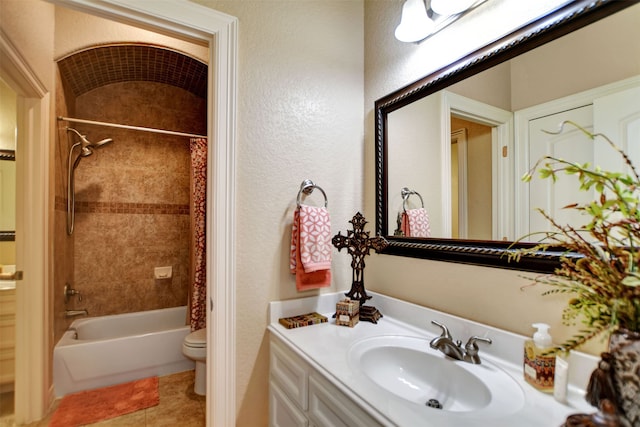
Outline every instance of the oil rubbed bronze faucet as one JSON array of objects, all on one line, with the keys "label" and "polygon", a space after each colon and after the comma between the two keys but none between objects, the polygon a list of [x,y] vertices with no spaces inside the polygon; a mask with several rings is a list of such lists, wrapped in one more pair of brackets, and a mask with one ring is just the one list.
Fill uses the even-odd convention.
[{"label": "oil rubbed bronze faucet", "polygon": [[491,344],[492,339],[476,336],[470,337],[463,349],[461,340],[454,341],[446,325],[440,323],[432,320],[432,324],[439,326],[442,330],[441,336],[434,338],[430,343],[430,347],[437,350],[454,359],[463,361],[474,364],[482,364],[478,353],[479,349],[476,343],[479,341]]},{"label": "oil rubbed bronze faucet", "polygon": [[[74,296],[77,296],[78,301],[82,301],[82,296],[79,291],[73,289],[69,283],[65,284],[63,291],[65,306],[66,307],[69,302],[70,298]],[[83,315],[88,315],[88,309],[79,309],[75,310],[65,309],[65,317],[73,317]]]}]

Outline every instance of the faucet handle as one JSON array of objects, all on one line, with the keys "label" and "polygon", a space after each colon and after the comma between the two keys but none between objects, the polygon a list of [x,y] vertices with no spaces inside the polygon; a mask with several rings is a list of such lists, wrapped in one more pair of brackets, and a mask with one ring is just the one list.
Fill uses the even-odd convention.
[{"label": "faucet handle", "polygon": [[468,350],[468,351],[474,349],[477,353],[478,347],[476,343],[478,341],[484,342],[488,344],[492,344],[492,340],[489,338],[481,337],[477,336],[473,336],[469,338],[469,339],[464,348]]},{"label": "faucet handle", "polygon": [[479,348],[476,343],[479,341],[484,342],[488,344],[492,344],[492,340],[489,338],[475,336],[470,337],[465,346],[465,355],[464,360],[475,364],[481,364],[480,359],[478,355]]},{"label": "faucet handle", "polygon": [[443,324],[434,320],[432,320],[431,323],[435,325],[440,327],[442,330],[441,336],[444,337],[449,338],[447,339],[453,340],[453,339],[446,325]]},{"label": "faucet handle", "polygon": [[70,284],[66,283],[64,287],[63,292],[65,300],[65,303],[69,303],[68,302],[71,296],[77,295],[78,297],[78,301],[81,302],[82,300],[82,296],[80,292],[72,288]]}]

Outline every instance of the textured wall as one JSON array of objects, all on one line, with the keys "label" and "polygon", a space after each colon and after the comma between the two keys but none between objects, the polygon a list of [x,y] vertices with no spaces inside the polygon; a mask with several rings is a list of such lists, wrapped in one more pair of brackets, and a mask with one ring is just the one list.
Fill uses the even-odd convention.
[{"label": "textured wall", "polygon": [[[191,55],[203,61],[207,61],[209,49],[205,44],[197,44],[154,32],[107,20],[94,16],[61,7],[56,7],[56,17],[55,58],[59,59],[75,51],[79,48],[102,44],[106,42],[125,41],[133,41],[168,46]],[[23,0],[9,0],[17,3]]]},{"label": "textured wall", "polygon": [[[68,154],[70,146],[66,130],[67,122],[57,122],[56,137],[52,153],[53,161],[51,173],[53,180],[54,202],[53,223],[54,227],[52,231],[54,260],[53,267],[53,289],[51,293],[53,297],[53,340],[55,345],[73,319],[64,318],[65,302],[63,296],[63,289],[66,283],[74,284],[73,275],[74,265],[73,238],[67,237],[66,224],[67,170]],[[66,95],[59,73],[56,72],[55,111],[56,115],[67,116],[71,114],[68,106],[75,107],[75,97]]]},{"label": "textured wall", "polygon": [[[51,36],[54,32],[54,6],[41,0],[1,0],[0,5],[0,26],[14,46],[18,47],[25,60],[43,85],[49,90],[54,90],[54,73],[51,64],[54,48],[54,42]],[[34,31],[34,25],[38,27],[38,31]]]},{"label": "textured wall", "polygon": [[[363,87],[362,82],[363,2],[338,0],[274,1],[221,1],[199,0],[201,4],[239,18],[237,173],[236,180],[237,246],[237,376],[238,426],[267,426],[268,402],[268,357],[267,310],[269,301],[315,295],[318,291],[296,293],[294,277],[287,271],[291,224],[296,195],[303,179],[310,178],[326,191],[329,201],[333,235],[350,227],[347,221],[362,207],[363,147]],[[322,292],[349,289],[351,275],[349,255],[335,251],[333,258],[333,285]],[[309,202],[321,201],[321,195],[313,193]],[[368,227],[373,231],[373,216]]]}]

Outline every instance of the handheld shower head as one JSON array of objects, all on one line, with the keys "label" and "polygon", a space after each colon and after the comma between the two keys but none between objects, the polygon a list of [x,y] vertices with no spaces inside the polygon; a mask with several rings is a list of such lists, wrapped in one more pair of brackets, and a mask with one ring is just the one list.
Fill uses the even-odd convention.
[{"label": "handheld shower head", "polygon": [[98,148],[102,146],[110,143],[114,141],[113,140],[112,138],[108,138],[104,139],[95,143],[91,143],[94,148]]},{"label": "handheld shower head", "polygon": [[106,138],[106,139],[100,141],[96,143],[90,143],[88,140],[86,144],[83,141],[80,156],[82,157],[86,157],[91,155],[92,154],[94,149],[100,148],[105,145],[114,141],[110,138]]},{"label": "handheld shower head", "polygon": [[[91,143],[87,138],[75,129],[68,127],[65,129],[74,133],[80,138],[80,142],[75,142],[71,147],[69,151],[68,161],[67,202],[67,232],[70,236],[73,232],[74,227],[75,207],[74,173],[74,172],[83,157],[87,157],[94,153],[92,151],[114,141],[110,138],[104,139],[95,143]],[[73,154],[75,147],[80,147],[80,151],[74,158]]]},{"label": "handheld shower head", "polygon": [[87,157],[93,154],[93,149],[98,148],[111,142],[113,142],[113,138],[107,138],[97,142],[98,143],[93,143],[88,140],[85,135],[83,135],[74,128],[67,127],[66,130],[74,132],[80,139],[80,142],[73,145],[72,150],[75,146],[80,145],[81,150],[79,155],[82,157]]}]

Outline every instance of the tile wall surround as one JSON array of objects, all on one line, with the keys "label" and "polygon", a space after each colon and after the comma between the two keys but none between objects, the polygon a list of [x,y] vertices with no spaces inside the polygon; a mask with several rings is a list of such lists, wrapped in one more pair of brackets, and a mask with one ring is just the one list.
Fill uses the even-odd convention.
[{"label": "tile wall surround", "polygon": [[[64,315],[65,306],[63,296],[63,289],[66,283],[73,283],[73,238],[68,237],[66,231],[66,178],[68,149],[69,149],[67,133],[65,129],[68,124],[64,122],[58,122],[55,144],[53,148],[54,154],[53,176],[55,196],[54,200],[53,251],[54,255],[53,270],[53,327],[54,339],[51,343],[52,348],[62,335],[70,322]],[[71,111],[75,103],[75,99],[72,95],[65,91],[59,74],[56,69],[56,99],[55,103],[56,115],[74,115]]]},{"label": "tile wall surround", "polygon": [[[92,316],[141,311],[183,305],[187,302],[190,265],[190,163],[189,138],[146,132],[75,123],[59,122],[55,172],[55,250],[56,254],[54,304],[55,342],[73,319],[63,318],[64,303],[61,289],[69,276],[74,288],[82,293],[83,301],[72,300],[66,308],[86,308]],[[78,96],[64,88],[66,81],[61,77],[56,109],[56,116],[72,110],[74,118],[171,130],[206,135],[206,100],[183,88],[151,81],[123,81],[96,87]],[[75,171],[76,209],[74,235],[66,237],[66,174],[68,149],[78,138],[65,131],[66,126],[75,128],[93,142],[112,137],[113,142],[95,150],[93,155],[83,158]],[[172,279],[155,280],[152,269],[161,266],[173,266]],[[57,255],[60,251],[64,252],[64,259]]]}]

